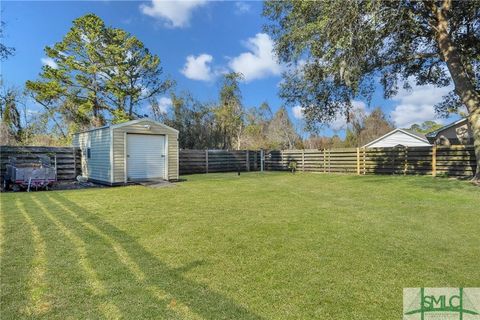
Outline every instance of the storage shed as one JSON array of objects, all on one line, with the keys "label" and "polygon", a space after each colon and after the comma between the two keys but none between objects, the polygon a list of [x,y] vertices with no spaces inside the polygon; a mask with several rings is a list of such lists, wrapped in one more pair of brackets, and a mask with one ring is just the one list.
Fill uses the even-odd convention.
[{"label": "storage shed", "polygon": [[406,129],[394,129],[386,134],[370,142],[363,146],[363,148],[395,147],[397,146],[410,147],[427,146],[431,146],[431,145],[425,136],[419,133]]},{"label": "storage shed", "polygon": [[150,119],[145,118],[98,128],[74,134],[73,139],[73,145],[80,148],[82,152],[82,174],[91,181],[111,185],[124,184],[130,182],[156,180],[160,179],[171,180],[178,179],[179,166],[178,145],[178,131],[166,125]]}]

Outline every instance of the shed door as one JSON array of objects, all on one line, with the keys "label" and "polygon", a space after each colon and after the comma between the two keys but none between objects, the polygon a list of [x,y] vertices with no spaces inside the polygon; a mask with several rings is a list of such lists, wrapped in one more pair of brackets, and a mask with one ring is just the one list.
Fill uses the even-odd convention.
[{"label": "shed door", "polygon": [[161,178],[165,179],[165,159],[166,155],[165,148],[165,135],[127,134],[127,176],[128,180],[136,180],[157,178]]}]

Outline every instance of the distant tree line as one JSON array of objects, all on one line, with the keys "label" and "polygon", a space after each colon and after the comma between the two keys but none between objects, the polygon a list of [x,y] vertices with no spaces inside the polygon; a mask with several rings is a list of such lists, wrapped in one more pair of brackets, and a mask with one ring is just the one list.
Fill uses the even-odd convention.
[{"label": "distant tree line", "polygon": [[[273,114],[267,102],[257,107],[244,108],[239,84],[243,76],[238,73],[226,73],[222,79],[217,101],[209,103],[200,102],[188,92],[175,93],[175,81],[163,75],[160,57],[149,51],[139,39],[123,30],[106,26],[100,18],[93,14],[88,14],[73,21],[73,25],[61,41],[44,49],[50,63],[43,66],[37,79],[27,81],[24,89],[6,88],[3,84],[0,96],[2,144],[58,145],[70,143],[72,133],[100,126],[117,123],[148,116],[180,130],[180,148],[217,148],[226,149],[291,148],[300,147],[301,140],[284,106]],[[170,94],[173,107],[165,111],[159,104],[159,97]],[[2,44],[0,50],[2,60],[7,59],[14,53],[14,49]],[[27,106],[31,101],[40,106],[40,112],[29,110]]]},{"label": "distant tree line", "polygon": [[[186,91],[175,91],[175,81],[163,75],[160,58],[149,51],[139,39],[123,30],[106,26],[100,18],[92,14],[88,14],[73,21],[73,26],[61,41],[44,49],[51,62],[42,67],[38,79],[27,81],[24,89],[1,86],[0,99],[0,132],[3,144],[38,145],[70,145],[72,133],[100,126],[118,123],[147,116],[180,130],[179,145],[185,149],[287,149],[302,148],[315,149],[349,147],[359,147],[393,129],[394,125],[379,107],[368,113],[362,109],[349,110],[345,139],[339,136],[327,137],[312,133],[307,139],[298,133],[284,106],[273,112],[269,104],[264,102],[258,106],[244,107],[240,85],[244,75],[233,72],[224,74],[221,79],[217,99],[212,102],[202,102]],[[411,127],[418,132],[424,132],[439,127],[434,121]],[[5,60],[14,54],[14,49],[2,43],[0,47],[1,60]],[[172,107],[165,109],[158,100],[166,95],[170,97]],[[38,112],[27,108],[33,102],[42,107]],[[1,38],[4,25],[2,21]]]}]

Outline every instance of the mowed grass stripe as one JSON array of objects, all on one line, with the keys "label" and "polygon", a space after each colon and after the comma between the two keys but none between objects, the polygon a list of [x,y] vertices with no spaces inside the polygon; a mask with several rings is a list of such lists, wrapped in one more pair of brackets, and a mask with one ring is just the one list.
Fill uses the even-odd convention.
[{"label": "mowed grass stripe", "polygon": [[168,308],[177,313],[183,318],[194,319],[201,319],[203,318],[191,311],[189,307],[157,286],[149,285],[145,281],[145,275],[138,265],[130,256],[125,248],[117,241],[103,232],[96,226],[86,221],[78,214],[68,207],[51,196],[47,196],[48,200],[54,203],[62,209],[64,213],[68,213],[70,215],[80,224],[96,234],[110,244],[111,247],[118,257],[119,261],[127,267],[135,278],[138,283],[138,285],[144,287],[146,291],[157,299]]},{"label": "mowed grass stripe", "polygon": [[[103,318],[107,317],[181,319],[309,319],[313,318],[354,319],[381,319],[402,318],[402,288],[407,287],[480,286],[479,258],[480,252],[480,190],[465,182],[419,177],[363,176],[274,173],[188,175],[175,188],[153,189],[139,186],[27,194],[22,193],[2,195],[5,248],[2,258],[10,268],[3,269],[17,280],[28,279],[35,253],[31,229],[16,207],[16,198],[20,199],[46,244],[46,263],[45,282],[53,306],[43,318],[68,318],[73,313],[78,318]],[[82,241],[91,266],[105,289],[105,294],[92,297],[87,275],[78,262],[79,255],[74,242],[31,201],[32,196],[43,203],[44,208]],[[10,291],[21,297],[29,294],[30,289],[2,276],[2,284],[12,284]],[[28,299],[8,300],[12,310],[19,310]],[[14,265],[24,260],[26,275],[16,275]],[[99,309],[105,301],[111,302],[118,310]],[[16,248],[19,254],[6,255]],[[15,245],[10,239],[23,242]]]},{"label": "mowed grass stripe", "polygon": [[[78,256],[78,262],[87,278],[88,284],[91,288],[91,293],[95,296],[101,296],[106,294],[107,290],[105,286],[98,277],[95,270],[92,262],[90,261],[85,242],[71,230],[63,224],[61,220],[51,213],[47,207],[36,197],[32,197],[32,201],[38,206],[43,214],[54,224],[60,229],[62,233],[67,239],[73,243],[76,252]],[[118,307],[110,301],[105,301],[98,306],[98,307],[108,319],[119,319],[120,315]]]},{"label": "mowed grass stripe", "polygon": [[32,260],[32,267],[28,279],[28,284],[30,288],[29,300],[25,309],[25,313],[30,316],[39,316],[48,312],[51,307],[51,302],[48,297],[49,293],[45,277],[47,257],[46,256],[46,243],[41,234],[39,229],[35,224],[25,208],[24,204],[18,199],[16,199],[16,206],[29,226],[33,240],[34,256]]}]

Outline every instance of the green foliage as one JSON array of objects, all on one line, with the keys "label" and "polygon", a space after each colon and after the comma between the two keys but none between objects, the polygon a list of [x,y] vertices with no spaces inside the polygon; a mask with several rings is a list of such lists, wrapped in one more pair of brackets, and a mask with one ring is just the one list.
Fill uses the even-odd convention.
[{"label": "green foliage", "polygon": [[350,115],[350,123],[348,124],[345,141],[345,147],[360,147],[394,129],[394,125],[380,107],[376,107],[368,116],[362,109],[353,110]]},{"label": "green foliage", "polygon": [[[407,89],[413,81],[418,85],[431,84],[438,86],[447,86],[451,83],[452,69],[446,67],[445,54],[439,47],[435,23],[439,23],[438,12],[446,12],[449,31],[447,36],[460,55],[464,70],[470,75],[469,79],[478,90],[480,46],[479,1],[453,1],[447,10],[447,1],[382,1],[378,0],[345,2],[340,0],[328,1],[266,1],[263,14],[272,21],[266,28],[274,39],[276,51],[281,61],[291,65],[280,90],[280,95],[290,104],[303,106],[308,128],[313,129],[317,124],[330,122],[339,114],[348,114],[352,108],[351,100],[360,96],[370,101],[378,76],[384,89],[385,97],[393,97],[402,83]],[[441,111],[449,107],[445,103],[436,107]],[[458,110],[458,103],[450,111]]]},{"label": "green foliage", "polygon": [[269,144],[267,134],[268,136],[268,127],[273,115],[272,114],[269,104],[267,102],[263,102],[258,108],[254,107],[248,109],[245,114],[245,128],[241,138],[242,142],[242,148],[249,149],[264,149],[268,148]]},{"label": "green foliage", "polygon": [[288,169],[293,173],[295,173],[297,169],[297,161],[293,160],[295,161],[290,161],[288,164]]},{"label": "green foliage", "polygon": [[267,137],[270,150],[271,149],[292,149],[296,147],[301,142],[301,138],[296,131],[293,124],[290,119],[287,110],[283,105],[273,116],[272,120],[269,122],[268,127]]},{"label": "green foliage", "polygon": [[[209,148],[218,149],[229,148],[254,149],[280,149],[301,147],[301,140],[288,116],[286,109],[282,108],[273,116],[268,103],[264,102],[258,107],[252,107],[239,113],[227,103],[221,105],[219,103],[212,106],[198,101],[189,92],[183,92],[179,94],[172,93],[170,97],[173,106],[168,110],[161,110],[159,102],[155,100],[151,101],[152,115],[155,119],[163,122],[179,131],[179,147],[186,149],[204,149]],[[241,104],[238,93],[233,95],[236,107]],[[224,100],[229,101],[232,96]],[[224,144],[229,140],[231,144]]]},{"label": "green foliage", "polygon": [[22,139],[23,141],[24,133],[21,117],[21,113],[18,106],[18,92],[15,90],[10,88],[0,95],[0,124],[1,136],[3,141],[2,144],[8,145],[21,143]]},{"label": "green foliage", "polygon": [[436,121],[426,121],[421,124],[414,124],[408,129],[415,131],[419,133],[425,134],[437,130],[442,127],[443,127],[443,125],[435,122]]},{"label": "green foliage", "polygon": [[222,148],[227,149],[231,149],[233,148],[240,149],[241,143],[241,136],[243,128],[243,120],[244,112],[242,102],[242,98],[239,83],[243,78],[243,74],[232,72],[224,75],[219,95],[219,106],[214,110],[217,124],[223,138],[223,143]]},{"label": "green foliage", "polygon": [[61,130],[65,133],[69,127],[86,128],[103,125],[109,122],[117,123],[133,119],[139,116],[137,110],[141,103],[162,94],[174,84],[171,80],[161,80],[162,70],[158,56],[151,54],[137,38],[123,30],[107,27],[101,19],[93,14],[88,14],[73,21],[73,26],[61,41],[50,47],[45,48],[46,55],[53,60],[55,67],[44,66],[40,75],[40,79],[35,81],[27,81],[26,86],[32,97],[45,108],[52,118],[58,118],[58,123],[67,125]]},{"label": "green foliage", "polygon": [[179,147],[185,149],[196,149],[219,148],[222,141],[215,122],[215,114],[211,111],[211,107],[201,103],[192,97],[190,93],[186,92],[179,94],[171,93],[172,107],[171,112],[166,113],[159,109],[158,102],[152,100],[152,107],[156,119],[178,130],[179,130]]}]

